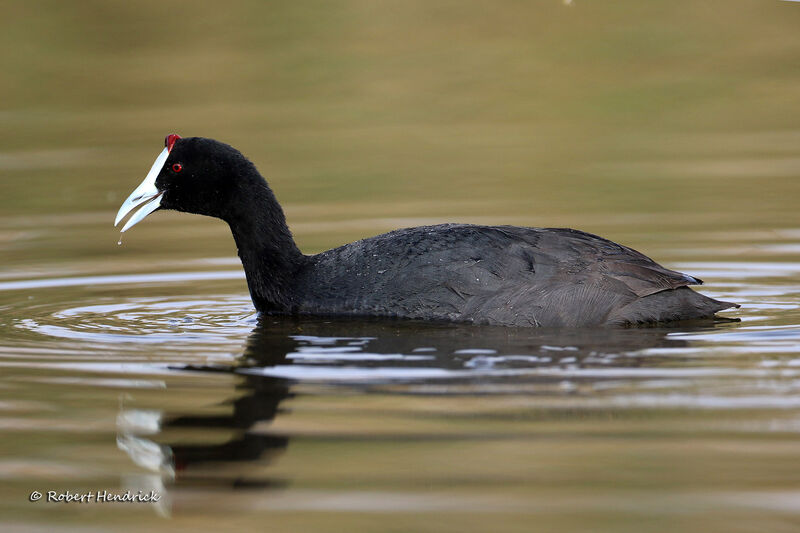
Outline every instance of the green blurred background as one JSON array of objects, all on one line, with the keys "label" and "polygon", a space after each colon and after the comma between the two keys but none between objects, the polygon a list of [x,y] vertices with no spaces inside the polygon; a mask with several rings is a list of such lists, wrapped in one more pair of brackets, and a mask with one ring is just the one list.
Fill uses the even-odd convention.
[{"label": "green blurred background", "polygon": [[[685,217],[682,222],[699,223],[710,210],[736,226],[769,224],[793,215],[800,161],[797,111],[800,107],[800,4],[777,1],[576,1],[570,5],[557,1],[363,1],[329,2],[190,2],[52,1],[4,2],[0,22],[0,173],[0,208],[5,215],[114,211],[147,170],[167,132],[213,137],[236,146],[257,164],[287,206],[341,204],[342,218],[390,211],[407,216],[464,218],[497,214],[526,216],[537,226],[571,221],[570,215],[636,213]],[[761,212],[755,202],[770,202],[770,213]]]}]

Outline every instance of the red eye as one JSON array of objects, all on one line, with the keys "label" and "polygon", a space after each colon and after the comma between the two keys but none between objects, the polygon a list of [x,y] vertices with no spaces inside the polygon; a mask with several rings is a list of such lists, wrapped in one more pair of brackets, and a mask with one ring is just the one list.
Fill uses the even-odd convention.
[{"label": "red eye", "polygon": [[180,163],[176,163],[172,165],[172,170],[176,173],[178,173],[182,171],[182,166]]}]

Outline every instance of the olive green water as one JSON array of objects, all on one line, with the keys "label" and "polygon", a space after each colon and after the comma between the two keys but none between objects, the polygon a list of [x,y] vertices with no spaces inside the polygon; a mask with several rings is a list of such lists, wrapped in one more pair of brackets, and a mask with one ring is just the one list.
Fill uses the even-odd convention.
[{"label": "olive green water", "polygon": [[[773,1],[542,2],[194,2],[5,2],[0,24],[0,531],[25,531],[442,531],[787,532],[800,530],[800,73],[800,3]],[[257,164],[284,205],[298,244],[309,253],[399,227],[448,221],[580,228],[634,247],[663,264],[705,279],[704,294],[741,303],[734,323],[615,331],[537,331],[383,322],[256,320],[228,229],[222,221],[158,212],[120,238],[112,223],[118,205],[138,184],[170,132],[213,137],[237,146]],[[46,503],[47,491],[101,492],[157,491],[159,503]],[[41,501],[29,502],[33,490],[46,493]]]}]

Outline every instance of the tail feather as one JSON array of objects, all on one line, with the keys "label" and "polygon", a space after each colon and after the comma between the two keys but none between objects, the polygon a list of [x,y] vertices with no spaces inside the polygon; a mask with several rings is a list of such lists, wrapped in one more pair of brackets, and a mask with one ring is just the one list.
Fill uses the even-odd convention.
[{"label": "tail feather", "polygon": [[607,324],[618,325],[628,325],[665,322],[711,318],[718,312],[727,309],[740,307],[739,304],[717,300],[698,293],[687,287],[680,287],[675,289],[666,290],[639,298],[613,313],[607,320]]}]

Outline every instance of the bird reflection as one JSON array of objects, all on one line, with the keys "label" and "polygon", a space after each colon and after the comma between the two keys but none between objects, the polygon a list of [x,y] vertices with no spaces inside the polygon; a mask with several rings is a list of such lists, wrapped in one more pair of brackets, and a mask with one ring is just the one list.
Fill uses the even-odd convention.
[{"label": "bird reflection", "polygon": [[[262,433],[254,430],[257,423],[273,421],[278,413],[281,402],[290,397],[291,380],[275,377],[242,374],[237,377],[236,398],[231,401],[232,407],[230,414],[218,415],[182,415],[166,419],[162,424],[162,431],[185,429],[213,430],[228,429],[234,435],[224,442],[187,444],[181,443],[169,444],[174,468],[176,485],[210,485],[218,487],[226,485],[233,488],[282,486],[285,482],[262,475],[265,466],[286,449],[289,441],[288,436]],[[286,335],[274,335],[260,323],[250,335],[245,349],[236,366],[229,367],[215,366],[185,366],[183,370],[215,372],[237,372],[240,368],[255,367],[263,368],[284,364],[288,354],[293,351],[296,342]]]},{"label": "bird reflection", "polygon": [[[458,381],[449,377],[448,371],[463,380],[489,383],[494,379],[508,379],[502,375],[471,373],[479,354],[512,355],[504,359],[505,365],[535,365],[535,354],[549,354],[554,357],[541,357],[539,365],[558,365],[558,350],[563,350],[575,366],[597,365],[598,356],[616,356],[647,348],[684,346],[686,341],[670,339],[666,329],[539,330],[388,321],[310,320],[264,317],[250,334],[244,352],[233,366],[181,366],[175,370],[227,373],[235,375],[236,382],[230,414],[187,414],[168,416],[162,421],[160,433],[164,439],[180,435],[163,445],[171,459],[175,486],[227,488],[267,488],[284,486],[289,480],[272,478],[268,467],[289,445],[290,435],[264,429],[281,413],[281,403],[294,396],[292,388],[307,370],[323,368],[334,374],[314,378],[323,382],[336,381],[335,370],[370,370],[374,378],[359,381],[360,390],[369,394],[370,387],[388,383],[389,369],[431,369],[441,372],[430,377],[408,376],[406,383],[434,382],[443,379],[452,384]],[[635,366],[654,363],[654,357],[642,358],[619,357],[612,366]],[[512,379],[538,383],[557,378],[532,374]],[[402,387],[382,388],[384,394],[404,394]],[[286,377],[288,368],[293,379]]]}]

